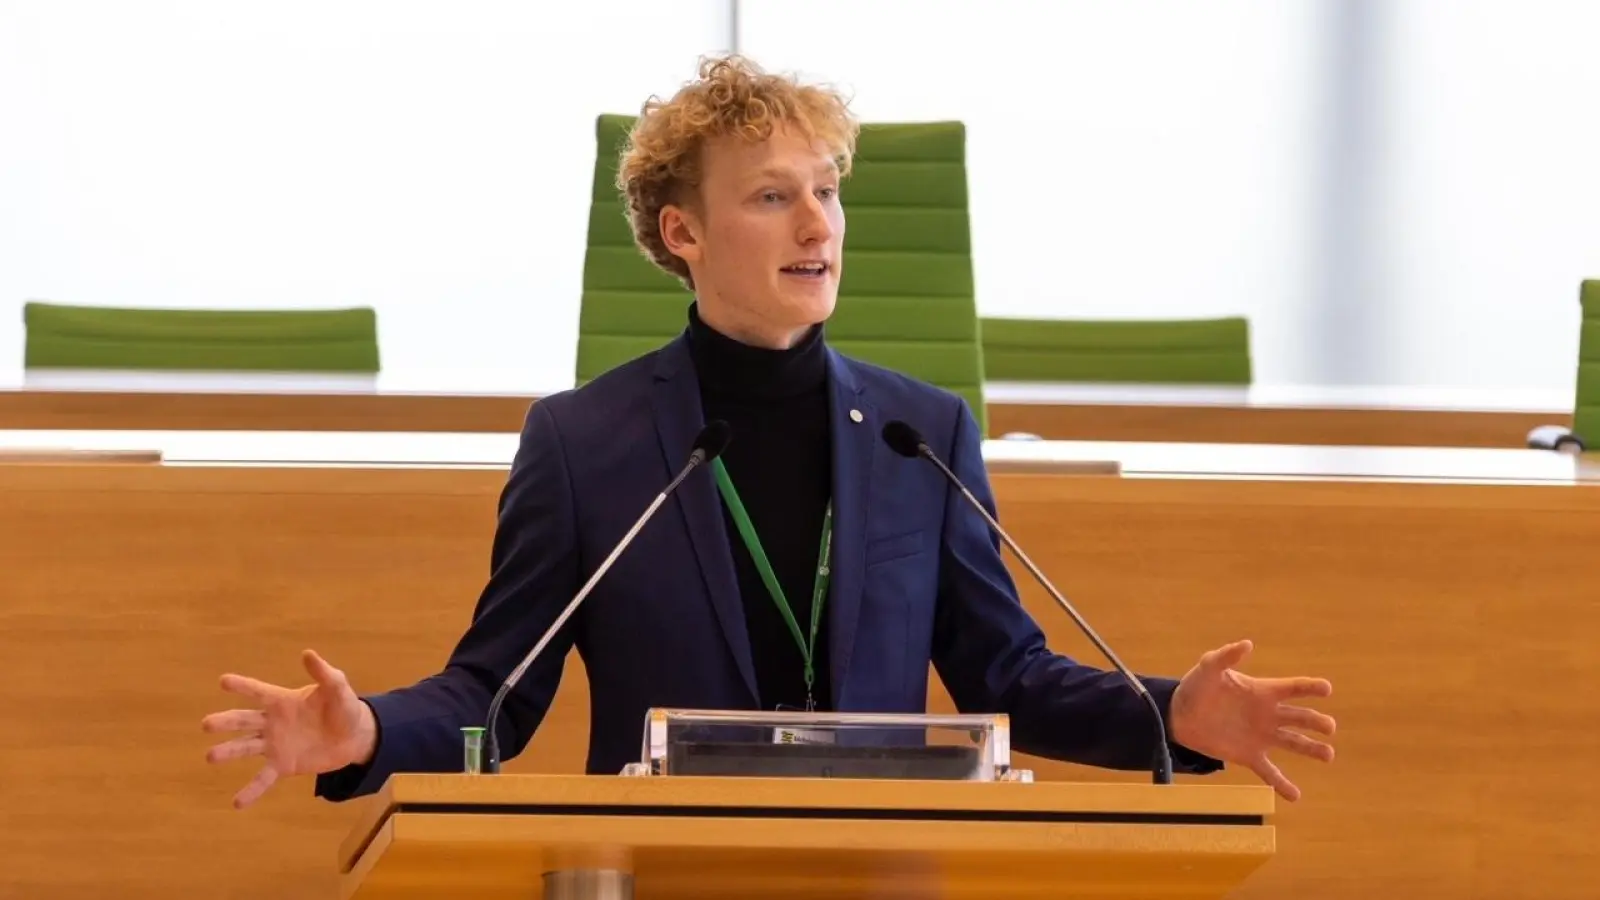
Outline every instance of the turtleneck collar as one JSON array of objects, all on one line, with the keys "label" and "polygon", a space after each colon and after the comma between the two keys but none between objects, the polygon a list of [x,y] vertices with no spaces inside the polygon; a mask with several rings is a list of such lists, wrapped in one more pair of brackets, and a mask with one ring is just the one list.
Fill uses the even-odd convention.
[{"label": "turtleneck collar", "polygon": [[717,331],[700,319],[696,304],[691,304],[688,311],[689,321],[688,332],[691,355],[703,390],[752,398],[773,399],[795,396],[821,388],[827,377],[827,362],[822,325],[815,326],[792,347],[780,350],[746,345]]}]

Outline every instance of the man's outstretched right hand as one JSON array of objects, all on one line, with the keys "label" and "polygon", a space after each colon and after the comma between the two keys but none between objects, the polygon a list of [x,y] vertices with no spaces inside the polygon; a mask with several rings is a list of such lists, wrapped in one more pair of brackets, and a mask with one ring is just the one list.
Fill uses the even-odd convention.
[{"label": "man's outstretched right hand", "polygon": [[371,708],[358,697],[343,674],[310,649],[302,653],[302,662],[314,682],[299,688],[285,688],[234,673],[221,676],[222,689],[251,699],[258,709],[234,709],[207,715],[202,721],[202,729],[209,733],[242,733],[238,736],[215,745],[207,752],[207,762],[218,763],[254,756],[264,756],[264,766],[234,797],[233,806],[239,810],[257,801],[282,776],[329,773],[353,764],[368,762],[376,749],[377,727]]}]

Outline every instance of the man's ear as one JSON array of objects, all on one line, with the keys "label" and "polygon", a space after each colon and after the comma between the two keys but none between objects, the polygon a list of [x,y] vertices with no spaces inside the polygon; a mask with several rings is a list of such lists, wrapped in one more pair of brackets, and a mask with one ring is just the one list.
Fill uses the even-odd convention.
[{"label": "man's ear", "polygon": [[663,241],[668,251],[682,259],[687,263],[696,263],[700,262],[702,247],[701,240],[702,230],[700,222],[691,209],[669,203],[661,209],[658,222]]}]

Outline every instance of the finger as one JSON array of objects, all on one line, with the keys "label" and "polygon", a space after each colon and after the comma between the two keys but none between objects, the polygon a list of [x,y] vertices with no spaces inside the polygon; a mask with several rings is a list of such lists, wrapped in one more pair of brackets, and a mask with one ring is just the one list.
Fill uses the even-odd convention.
[{"label": "finger", "polygon": [[235,795],[233,804],[236,809],[243,809],[254,803],[272,787],[278,776],[277,770],[270,764],[262,767],[250,782]]},{"label": "finger", "polygon": [[343,672],[333,667],[312,649],[306,649],[302,655],[302,661],[307,671],[319,686],[332,690],[337,691],[347,686],[347,681]]},{"label": "finger", "polygon": [[217,744],[208,751],[206,757],[208,762],[215,763],[225,762],[243,758],[253,755],[259,755],[264,751],[265,741],[261,736],[257,735],[237,738]]},{"label": "finger", "polygon": [[1204,654],[1201,660],[1202,667],[1214,672],[1236,667],[1242,663],[1253,650],[1253,643],[1249,640],[1241,640],[1218,648]]},{"label": "finger", "polygon": [[1334,748],[1326,743],[1279,727],[1274,738],[1274,743],[1281,748],[1324,762],[1331,762],[1335,754]]},{"label": "finger", "polygon": [[260,710],[234,709],[207,715],[203,719],[201,725],[203,731],[210,733],[244,731],[259,731],[265,727],[265,715]]},{"label": "finger", "polygon": [[220,683],[223,690],[242,695],[263,703],[280,695],[284,690],[278,687],[247,676],[230,673],[222,676]]},{"label": "finger", "polygon": [[1278,710],[1278,718],[1281,725],[1310,731],[1327,736],[1335,735],[1337,721],[1331,716],[1316,710],[1290,705],[1279,705]]},{"label": "finger", "polygon": [[1281,678],[1263,679],[1267,693],[1275,699],[1284,699],[1308,697],[1321,698],[1332,696],[1332,683],[1326,679],[1309,677],[1294,677],[1292,678]]},{"label": "finger", "polygon": [[1272,761],[1263,755],[1251,768],[1264,782],[1273,787],[1275,791],[1287,801],[1294,802],[1300,798],[1300,791],[1297,786],[1292,783]]}]

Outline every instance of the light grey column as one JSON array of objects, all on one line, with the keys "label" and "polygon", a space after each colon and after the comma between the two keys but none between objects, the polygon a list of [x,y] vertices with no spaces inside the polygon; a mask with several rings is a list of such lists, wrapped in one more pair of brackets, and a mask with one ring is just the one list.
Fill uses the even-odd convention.
[{"label": "light grey column", "polygon": [[1336,386],[1382,383],[1386,372],[1385,356],[1390,350],[1385,315],[1388,288],[1381,243],[1383,132],[1388,0],[1321,0],[1318,73],[1322,101],[1314,113],[1319,124],[1316,217],[1313,229],[1311,301],[1304,342],[1306,357],[1298,378],[1314,384]]}]

